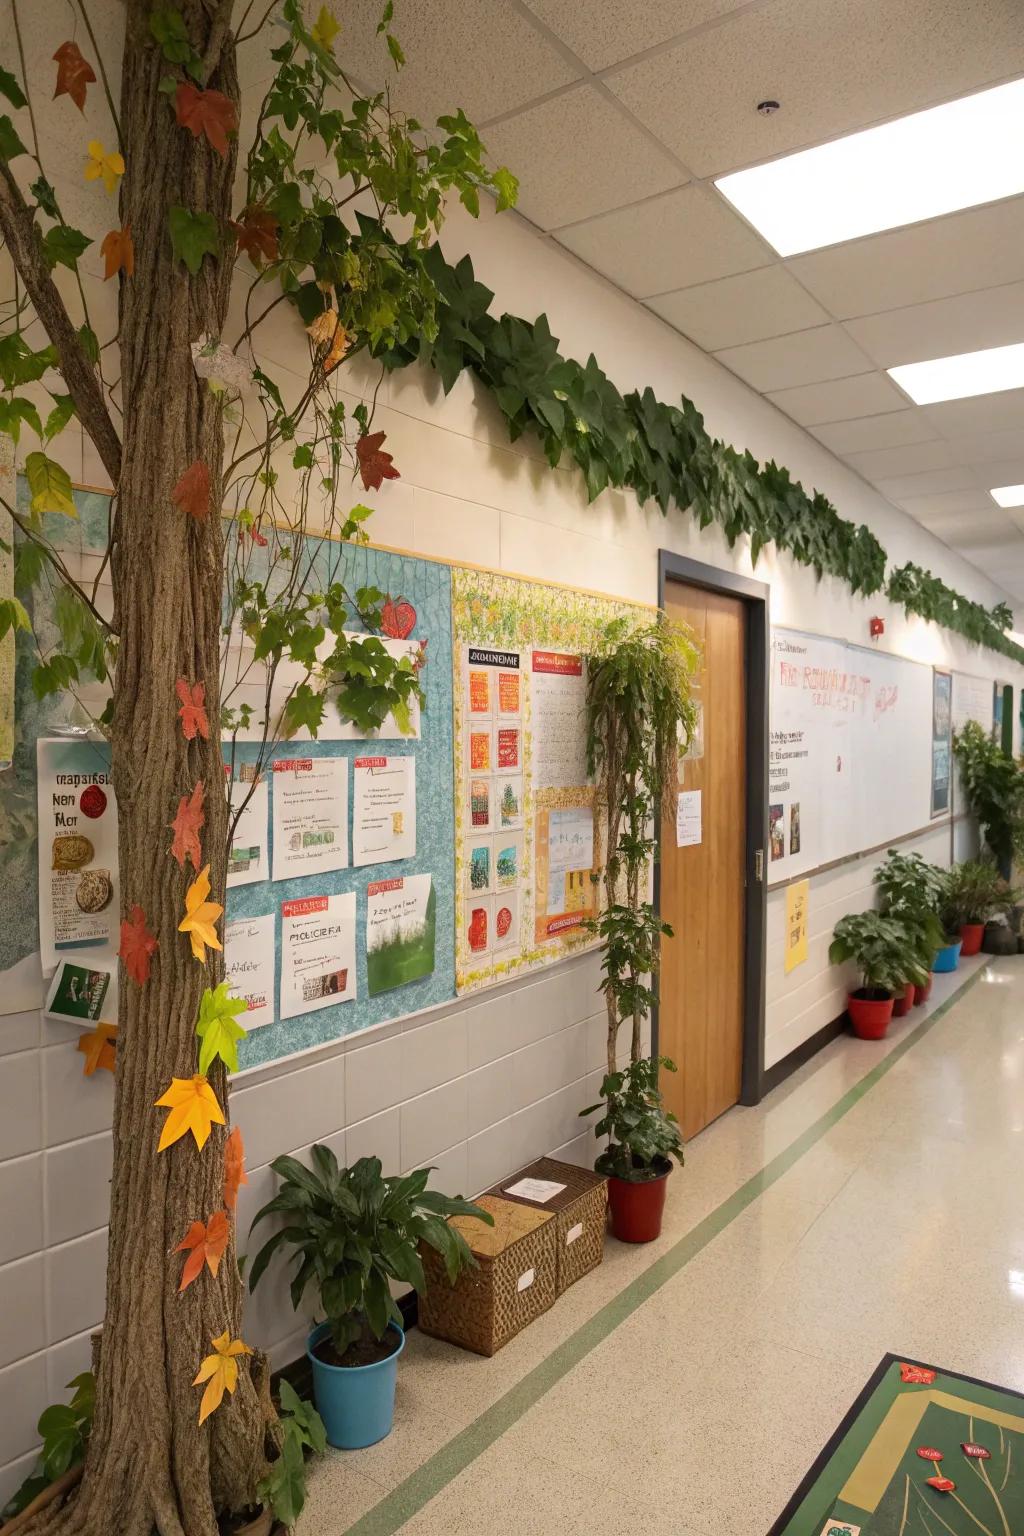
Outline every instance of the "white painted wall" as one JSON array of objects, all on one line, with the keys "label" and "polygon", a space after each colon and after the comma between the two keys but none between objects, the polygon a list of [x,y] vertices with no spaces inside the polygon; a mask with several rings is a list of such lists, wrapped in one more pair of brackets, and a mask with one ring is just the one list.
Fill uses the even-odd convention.
[{"label": "white painted wall", "polygon": [[[238,1084],[231,1104],[249,1147],[250,1179],[238,1207],[241,1248],[252,1213],[272,1192],[271,1157],[326,1139],[342,1157],[378,1154],[391,1172],[433,1161],[443,1189],[476,1192],[542,1152],[588,1160],[593,1146],[575,1118],[600,1076],[604,1030],[596,958],[590,955],[522,983],[330,1046],[297,1062],[255,1070]],[[630,494],[606,493],[589,509],[574,469],[549,470],[535,441],[509,445],[496,408],[467,376],[445,400],[434,377],[413,368],[384,382],[376,425],[385,431],[403,477],[377,494],[373,534],[383,544],[655,602],[659,546],[732,570],[751,571],[747,548],[730,551],[715,529],[700,534],[688,517],[639,508]],[[72,1040],[33,1011],[0,1018],[0,1428],[0,1499],[29,1469],[37,1414],[89,1360],[88,1333],[102,1316],[112,1083],[104,1073],[86,1081]],[[828,454],[826,450],[710,359],[511,215],[473,222],[456,212],[444,234],[449,257],[471,250],[479,278],[496,290],[496,306],[530,317],[545,309],[566,351],[583,359],[592,350],[621,389],[650,384],[663,399],[688,393],[702,407],[711,430],[764,459],[772,457],[833,499],[846,516],[870,523],[895,561],[915,559],[981,602],[1005,596]],[[820,583],[783,557],[765,556],[755,574],[770,584],[773,622],[865,642],[871,613],[886,618],[885,648],[916,659],[1022,684],[1024,671],[901,614],[882,600],[858,601],[832,580]],[[782,976],[782,891],[769,897],[767,1061],[778,1061],[842,1009],[845,980],[826,966],[827,938],[838,915],[870,904],[871,861],[863,860],[812,880],[810,958],[790,979]],[[278,1269],[271,1270],[246,1318],[246,1338],[269,1348],[278,1363],[299,1353],[302,1340]],[[68,439],[61,451],[76,481],[102,486],[106,479],[90,445]],[[948,828],[923,837],[920,850],[940,863],[948,854]],[[288,363],[296,336],[282,316],[271,349]],[[95,310],[111,303],[113,291],[87,272],[86,287]]]}]

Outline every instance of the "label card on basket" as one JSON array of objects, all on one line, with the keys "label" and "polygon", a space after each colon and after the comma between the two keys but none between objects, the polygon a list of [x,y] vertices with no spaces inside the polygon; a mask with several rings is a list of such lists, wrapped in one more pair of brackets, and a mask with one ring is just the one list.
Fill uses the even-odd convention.
[{"label": "label card on basket", "polygon": [[525,1178],[520,1180],[515,1184],[506,1188],[505,1193],[538,1203],[545,1203],[564,1190],[568,1186],[559,1183],[532,1178]]},{"label": "label card on basket", "polygon": [[581,1222],[575,1225],[566,1233],[565,1242],[566,1247],[572,1245],[583,1233],[583,1223]]},{"label": "label card on basket", "polygon": [[529,1288],[534,1283],[535,1277],[535,1270],[531,1267],[521,1275],[517,1282],[517,1292],[522,1292]]}]

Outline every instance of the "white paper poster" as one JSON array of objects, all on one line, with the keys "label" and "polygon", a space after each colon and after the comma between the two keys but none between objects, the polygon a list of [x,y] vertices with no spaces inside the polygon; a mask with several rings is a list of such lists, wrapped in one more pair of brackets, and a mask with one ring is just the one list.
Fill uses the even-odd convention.
[{"label": "white paper poster", "polygon": [[282,903],[282,951],[280,993],[280,1017],[289,1018],[355,999],[356,995],[356,953],[355,948],[356,898],[354,893],[306,897]]},{"label": "white paper poster", "polygon": [[225,922],[224,933],[225,975],[235,996],[245,997],[249,1009],[238,1019],[248,1032],[274,1022],[275,948],[274,918],[271,914]]},{"label": "white paper poster", "polygon": [[679,792],[677,801],[676,832],[677,847],[698,846],[702,841],[702,792],[698,790]]},{"label": "white paper poster", "polygon": [[[109,748],[85,741],[41,740],[37,743],[38,786],[39,926],[42,970],[49,975],[60,958],[85,950],[90,958],[116,971],[116,952],[119,942],[119,895],[116,803],[109,773]],[[108,1009],[116,1007],[116,986],[104,1002]]]},{"label": "white paper poster", "polygon": [[416,822],[415,759],[411,756],[357,758],[354,763],[353,863],[356,867],[414,857],[416,852]]},{"label": "white paper poster", "polygon": [[533,779],[536,788],[559,788],[579,786],[587,784],[585,710],[586,683],[582,658],[576,655],[546,651],[533,651],[532,656],[531,683],[533,746]]},{"label": "white paper poster", "polygon": [[548,855],[549,897],[557,893],[561,897],[560,885],[568,872],[589,872],[593,866],[593,812],[589,806],[550,811],[548,825]]},{"label": "white paper poster", "polygon": [[368,993],[373,996],[432,974],[435,966],[435,899],[431,875],[425,874],[368,883],[367,892],[367,921],[366,936]]},{"label": "white paper poster", "polygon": [[264,881],[269,878],[268,837],[268,789],[266,779],[262,776],[254,786],[250,778],[246,778],[243,769],[230,788],[229,828],[242,808],[234,827],[228,856],[226,884],[228,888]]},{"label": "white paper poster", "polygon": [[348,866],[348,759],[344,757],[284,758],[273,763],[273,880],[279,880],[334,871]]}]

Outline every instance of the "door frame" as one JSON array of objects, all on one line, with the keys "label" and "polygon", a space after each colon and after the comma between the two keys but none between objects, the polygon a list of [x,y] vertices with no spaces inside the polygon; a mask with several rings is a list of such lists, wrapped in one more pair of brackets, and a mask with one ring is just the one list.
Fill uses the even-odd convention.
[{"label": "door frame", "polygon": [[[765,1092],[765,1031],[767,882],[766,878],[769,726],[770,585],[661,549],[658,556],[658,607],[663,611],[668,584],[677,582],[742,600],[746,611],[745,678],[746,747],[746,779],[745,916],[743,1036],[740,1104],[750,1107],[761,1102]],[[660,847],[655,871],[654,902],[660,914]],[[658,1011],[656,1006],[652,1020],[652,1054],[658,1054]],[[756,873],[760,854],[760,876]]]}]

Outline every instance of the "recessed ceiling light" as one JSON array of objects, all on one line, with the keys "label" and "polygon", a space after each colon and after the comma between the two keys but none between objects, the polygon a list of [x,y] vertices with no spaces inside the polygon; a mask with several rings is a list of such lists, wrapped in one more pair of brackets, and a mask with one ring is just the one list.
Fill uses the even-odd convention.
[{"label": "recessed ceiling light", "polygon": [[996,503],[1003,508],[1009,508],[1024,507],[1024,484],[990,489],[990,494]]},{"label": "recessed ceiling light", "polygon": [[1024,80],[1018,80],[715,180],[717,188],[783,257],[1012,196],[1024,192]]},{"label": "recessed ceiling light", "polygon": [[1004,391],[1024,386],[1024,344],[1020,343],[889,368],[887,372],[916,404],[922,405]]}]

